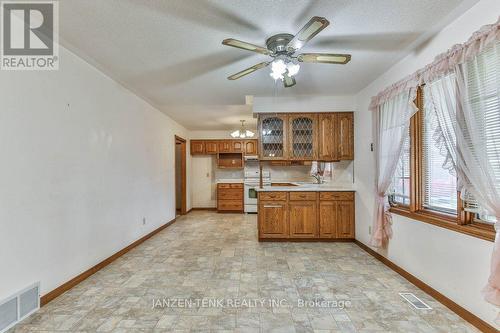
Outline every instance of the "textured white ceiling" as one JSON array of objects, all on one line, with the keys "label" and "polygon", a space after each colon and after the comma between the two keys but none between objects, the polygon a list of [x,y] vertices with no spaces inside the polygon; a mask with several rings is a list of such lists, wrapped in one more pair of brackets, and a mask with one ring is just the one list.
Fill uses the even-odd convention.
[{"label": "textured white ceiling", "polygon": [[[282,0],[60,0],[60,32],[63,45],[91,63],[187,127],[193,129],[224,129],[238,126],[238,119],[251,119],[251,109],[245,105],[245,95],[267,96],[326,95],[344,95],[355,94],[407,53],[440,24],[445,23],[468,9],[476,0]],[[332,23],[304,48],[303,52],[325,52],[352,53],[352,60],[348,65],[302,64],[295,87],[286,89],[275,85],[269,74],[269,69],[264,69],[236,81],[227,81],[226,76],[270,58],[265,56],[221,45],[222,40],[230,37],[262,45],[267,37],[280,32],[296,33],[313,15],[325,16]]]}]

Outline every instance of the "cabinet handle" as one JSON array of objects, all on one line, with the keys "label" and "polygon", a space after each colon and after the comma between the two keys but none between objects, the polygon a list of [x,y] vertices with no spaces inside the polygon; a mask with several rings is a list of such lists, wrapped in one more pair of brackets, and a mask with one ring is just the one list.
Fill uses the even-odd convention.
[{"label": "cabinet handle", "polygon": [[262,207],[267,208],[281,208],[284,206],[280,205],[265,205]]}]

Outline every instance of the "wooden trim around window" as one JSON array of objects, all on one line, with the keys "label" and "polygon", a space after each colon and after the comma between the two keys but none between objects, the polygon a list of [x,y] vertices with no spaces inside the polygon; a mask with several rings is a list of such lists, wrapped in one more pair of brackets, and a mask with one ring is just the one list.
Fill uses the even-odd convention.
[{"label": "wooden trim around window", "polygon": [[395,214],[400,215],[419,221],[427,223],[475,237],[489,241],[494,242],[495,238],[495,232],[493,227],[489,228],[489,225],[482,223],[473,223],[464,225],[457,223],[457,217],[451,215],[441,214],[434,212],[431,213],[424,211],[411,212],[408,208],[394,206],[396,207],[391,207],[390,212]]}]

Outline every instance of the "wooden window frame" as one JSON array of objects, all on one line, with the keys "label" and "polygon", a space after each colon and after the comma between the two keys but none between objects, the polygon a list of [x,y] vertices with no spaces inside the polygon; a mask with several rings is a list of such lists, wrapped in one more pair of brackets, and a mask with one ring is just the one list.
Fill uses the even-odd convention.
[{"label": "wooden window frame", "polygon": [[423,114],[422,112],[424,103],[422,87],[418,87],[415,103],[419,110],[413,116],[410,121],[410,206],[398,205],[391,206],[390,212],[400,215],[419,221],[427,223],[489,241],[494,241],[495,237],[495,231],[493,225],[485,223],[479,222],[475,219],[473,214],[464,210],[463,203],[460,197],[460,193],[457,191],[457,214],[448,214],[427,209],[423,205],[423,125]]}]

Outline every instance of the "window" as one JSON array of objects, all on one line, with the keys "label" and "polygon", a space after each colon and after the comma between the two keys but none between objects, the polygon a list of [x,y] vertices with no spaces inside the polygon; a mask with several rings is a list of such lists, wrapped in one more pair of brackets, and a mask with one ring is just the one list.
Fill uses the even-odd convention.
[{"label": "window", "polygon": [[402,151],[394,177],[391,186],[389,198],[390,203],[394,205],[403,206],[409,206],[410,202],[410,136],[408,131],[407,137],[404,142]]},{"label": "window", "polygon": [[[430,104],[424,103],[422,121],[422,190],[423,195],[422,202],[422,206],[427,210],[457,215],[457,181],[456,176],[452,175],[449,170],[444,167],[446,162],[446,151],[441,151],[436,142],[436,131],[438,127],[438,122],[434,110],[426,106]],[[427,98],[424,93],[423,98]]]},{"label": "window", "polygon": [[[391,211],[415,219],[488,240],[494,240],[495,231],[492,224],[496,221],[470,193],[462,193],[463,197],[457,192],[457,180],[451,160],[448,160],[446,149],[437,130],[439,123],[433,105],[440,108],[447,107],[446,102],[456,100],[452,97],[446,101],[436,100],[429,101],[431,88],[446,89],[445,94],[455,94],[456,84],[452,74],[439,80],[449,80],[450,85],[442,84],[435,87],[432,82],[426,86],[419,87],[415,103],[419,109],[411,120],[409,134],[404,144],[399,162],[391,185],[389,199],[392,206]],[[478,129],[472,134],[481,141],[480,146],[485,148],[475,152],[488,161],[493,170],[495,187],[500,192],[500,155],[497,150],[500,145],[500,96],[498,86],[498,77],[500,77],[500,42],[485,51],[465,66],[464,76],[466,80],[469,102],[474,114],[473,119],[479,119],[479,122],[470,126]],[[460,146],[457,147],[456,139],[447,137],[446,141],[456,148],[456,153],[460,153]],[[444,93],[431,94],[436,98]],[[453,119],[440,119],[447,123]]]},{"label": "window", "polygon": [[[468,99],[476,119],[481,119],[477,125],[479,137],[483,144],[484,150],[476,153],[483,154],[493,169],[494,177],[494,181],[497,191],[500,191],[500,157],[498,154],[498,148],[500,145],[500,97],[498,87],[498,77],[500,74],[500,42],[489,48],[467,63],[466,79],[469,91]],[[466,207],[470,208],[469,210],[477,214],[477,220],[486,223],[493,223],[497,220],[480,206],[471,195],[466,200]]]}]

